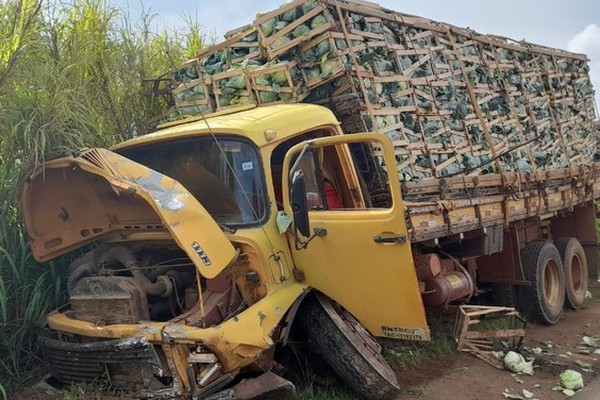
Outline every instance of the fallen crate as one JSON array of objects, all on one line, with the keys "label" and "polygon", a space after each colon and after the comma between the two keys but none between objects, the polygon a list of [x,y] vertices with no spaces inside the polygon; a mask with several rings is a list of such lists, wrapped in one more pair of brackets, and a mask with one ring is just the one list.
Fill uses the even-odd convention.
[{"label": "fallen crate", "polygon": [[458,307],[453,333],[459,351],[467,352],[499,369],[503,369],[502,361],[494,357],[491,352],[498,349],[515,350],[520,349],[525,332],[526,322],[513,307],[482,306],[462,305]]}]

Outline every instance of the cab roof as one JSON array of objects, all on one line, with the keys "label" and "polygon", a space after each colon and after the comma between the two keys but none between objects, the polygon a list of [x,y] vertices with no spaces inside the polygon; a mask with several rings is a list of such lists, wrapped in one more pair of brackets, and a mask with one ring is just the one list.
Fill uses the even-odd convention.
[{"label": "cab roof", "polygon": [[[295,134],[327,125],[340,125],[333,113],[325,107],[311,104],[282,104],[270,106],[258,107],[243,111],[233,111],[229,113],[208,115],[204,118],[196,117],[173,124],[152,133],[131,139],[115,146],[111,149],[118,150],[158,142],[213,133],[218,134],[230,134],[241,135],[251,140],[259,147],[280,141]],[[270,141],[266,139],[265,134],[266,130],[276,131],[276,137]]]}]

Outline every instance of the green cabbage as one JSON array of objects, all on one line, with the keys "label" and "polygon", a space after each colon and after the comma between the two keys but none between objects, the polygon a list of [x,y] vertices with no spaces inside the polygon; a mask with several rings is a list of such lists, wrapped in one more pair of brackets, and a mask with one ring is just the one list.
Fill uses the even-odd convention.
[{"label": "green cabbage", "polygon": [[290,93],[281,93],[279,94],[280,100],[284,101],[288,101],[292,99],[292,94]]},{"label": "green cabbage", "polygon": [[321,14],[319,14],[312,19],[310,24],[311,28],[311,29],[315,29],[321,26],[326,24],[328,22],[325,16]]},{"label": "green cabbage", "polygon": [[321,63],[321,77],[327,77],[332,74],[335,69],[339,67],[339,61],[336,59],[331,59],[325,61]]},{"label": "green cabbage", "polygon": [[261,29],[266,38],[267,37],[271,36],[277,23],[277,18],[273,18],[266,21],[261,25]]},{"label": "green cabbage", "polygon": [[277,101],[278,97],[276,93],[269,91],[259,91],[259,96],[261,103],[269,103]]},{"label": "green cabbage", "polygon": [[250,99],[249,96],[235,96],[230,100],[229,104],[231,105],[244,104],[248,102],[249,102]]},{"label": "green cabbage", "polygon": [[198,85],[191,87],[190,90],[193,94],[204,94],[204,90],[203,86],[199,85]]},{"label": "green cabbage", "polygon": [[310,82],[316,80],[320,78],[321,70],[317,67],[313,68],[311,68],[306,70],[307,80]]},{"label": "green cabbage", "polygon": [[248,35],[243,38],[242,37],[242,42],[250,43],[252,42],[256,42],[258,39],[258,35],[256,31],[253,31]]},{"label": "green cabbage", "polygon": [[186,82],[190,81],[191,80],[199,78],[198,71],[195,65],[191,65],[182,68],[178,70],[173,73],[173,79],[177,81]]},{"label": "green cabbage", "polygon": [[222,95],[220,96],[219,97],[219,105],[220,107],[224,107],[230,105],[231,100],[233,96],[226,95]]},{"label": "green cabbage", "polygon": [[284,70],[280,70],[282,71],[277,71],[272,74],[271,77],[272,81],[281,85],[289,86],[288,85],[288,81],[287,76]]},{"label": "green cabbage", "polygon": [[573,370],[567,370],[563,371],[560,375],[560,382],[562,387],[566,389],[575,390],[581,389],[584,385],[581,373]]},{"label": "green cabbage", "polygon": [[289,37],[284,35],[284,36],[281,37],[273,42],[271,46],[273,47],[271,48],[277,49],[282,47],[290,42],[291,40]]},{"label": "green cabbage", "polygon": [[310,28],[309,26],[305,24],[301,24],[291,32],[292,36],[296,38],[304,35],[310,32]]},{"label": "green cabbage", "polygon": [[343,39],[335,39],[335,44],[338,50],[342,51],[347,49],[348,46],[347,45],[346,41]]},{"label": "green cabbage", "polygon": [[330,43],[329,40],[324,40],[318,44],[317,47],[317,52],[320,58],[321,57],[329,53],[331,49]]},{"label": "green cabbage", "polygon": [[284,21],[278,21],[275,26],[274,29],[276,32],[281,30],[285,28],[289,23]]},{"label": "green cabbage", "polygon": [[244,76],[242,75],[235,75],[228,79],[227,80],[224,84],[224,86],[231,88],[238,89],[245,89],[246,87],[246,81]]},{"label": "green cabbage", "polygon": [[187,106],[181,107],[177,107],[178,112],[182,115],[193,115],[203,113],[209,111],[208,105],[203,104],[199,104],[197,105]]},{"label": "green cabbage", "polygon": [[294,21],[298,16],[298,11],[300,11],[296,8],[294,8],[282,14],[281,17],[282,20],[288,22],[288,23]]},{"label": "green cabbage", "polygon": [[303,61],[309,63],[309,64],[313,64],[319,61],[320,59],[316,48],[314,47],[300,53]]},{"label": "green cabbage", "polygon": [[196,79],[199,77],[198,71],[196,67],[197,66],[190,66],[186,68],[185,69],[185,73],[187,77],[191,80]]},{"label": "green cabbage", "polygon": [[265,74],[256,77],[255,81],[257,85],[267,86],[271,84],[271,79],[270,74]]},{"label": "green cabbage", "polygon": [[319,4],[317,0],[307,0],[302,6],[302,13],[305,14],[316,8]]}]

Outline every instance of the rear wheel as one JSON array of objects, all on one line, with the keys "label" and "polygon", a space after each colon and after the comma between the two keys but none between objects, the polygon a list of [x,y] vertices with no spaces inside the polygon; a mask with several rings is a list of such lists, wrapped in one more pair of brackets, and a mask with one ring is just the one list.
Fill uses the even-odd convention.
[{"label": "rear wheel", "polygon": [[588,267],[585,253],[579,241],[575,238],[558,238],[555,242],[563,263],[565,279],[565,291],[566,295],[565,302],[566,306],[572,309],[580,309],[584,303],[588,285]]},{"label": "rear wheel", "polygon": [[554,243],[543,241],[536,241],[528,244],[523,250],[521,256],[525,278],[531,282],[532,286],[522,286],[519,302],[524,313],[529,319],[544,324],[555,324],[561,316],[565,297],[565,283],[564,272],[561,257]]},{"label": "rear wheel", "polygon": [[396,398],[399,394],[399,386],[394,373],[381,354],[381,348],[378,344],[356,319],[338,305],[321,295],[310,296],[304,301],[298,317],[303,328],[313,343],[317,351],[330,365],[343,380],[356,391],[366,398],[382,400]]}]

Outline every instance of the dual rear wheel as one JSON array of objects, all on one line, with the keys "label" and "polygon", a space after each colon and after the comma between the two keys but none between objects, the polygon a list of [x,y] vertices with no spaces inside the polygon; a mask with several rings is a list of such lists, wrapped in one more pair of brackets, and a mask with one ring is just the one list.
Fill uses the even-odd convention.
[{"label": "dual rear wheel", "polygon": [[528,244],[523,250],[521,254],[524,275],[526,279],[532,282],[532,286],[524,286],[519,289],[519,304],[522,311],[530,320],[545,324],[555,324],[560,318],[564,306],[573,309],[578,309],[584,304],[588,281],[588,274],[586,257],[583,249],[577,238],[560,238],[553,243],[549,241],[535,241]]}]

